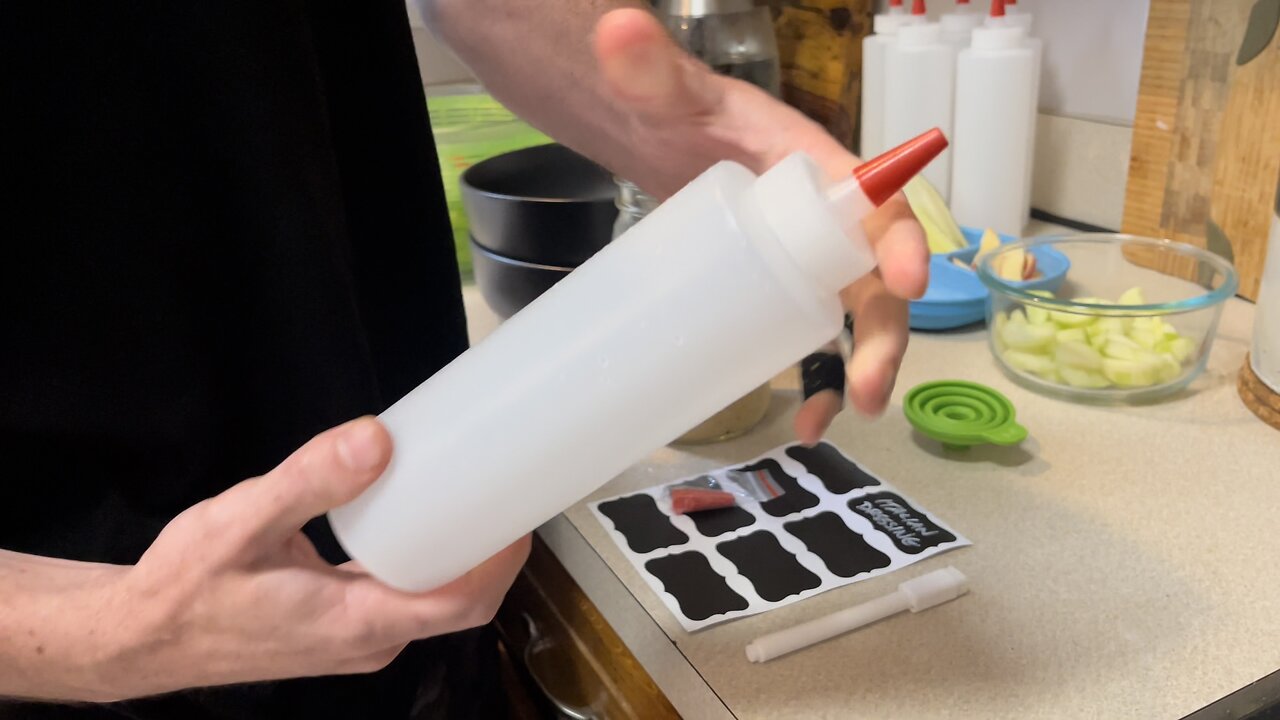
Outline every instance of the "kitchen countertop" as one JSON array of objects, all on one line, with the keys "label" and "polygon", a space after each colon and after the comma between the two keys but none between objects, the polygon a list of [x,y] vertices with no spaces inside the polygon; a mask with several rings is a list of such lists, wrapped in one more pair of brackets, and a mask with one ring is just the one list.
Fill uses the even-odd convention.
[{"label": "kitchen countertop", "polygon": [[[775,380],[775,401],[765,421],[745,438],[691,449],[663,448],[538,531],[676,707],[686,718],[937,718],[1182,717],[1280,669],[1280,538],[1275,528],[1280,507],[1280,435],[1252,415],[1236,396],[1235,379],[1248,347],[1254,312],[1251,303],[1228,300],[1206,372],[1174,400],[1142,407],[1088,407],[1036,395],[1004,377],[991,358],[982,330],[913,335],[890,407],[878,421],[843,413],[827,438],[972,540],[974,546],[942,554],[895,573],[847,586],[774,611],[687,634],[627,561],[585,503],[749,459],[790,439],[790,417],[798,404],[798,375],[789,372]],[[992,385],[1010,397],[1031,436],[1018,448],[978,448],[956,455],[914,435],[901,413],[902,394],[920,381],[958,377]],[[884,594],[906,578],[952,564],[970,577],[970,595],[919,615],[904,615],[766,664],[750,664],[743,649],[752,638]],[[464,290],[473,341],[497,325],[474,286]]]}]

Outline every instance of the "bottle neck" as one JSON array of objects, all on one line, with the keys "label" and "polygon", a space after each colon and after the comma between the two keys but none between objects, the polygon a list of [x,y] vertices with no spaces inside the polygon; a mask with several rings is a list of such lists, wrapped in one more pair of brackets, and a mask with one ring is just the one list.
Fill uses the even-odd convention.
[{"label": "bottle neck", "polygon": [[942,39],[941,26],[937,23],[922,23],[904,26],[897,32],[897,39],[900,47],[925,47],[940,44]]},{"label": "bottle neck", "polygon": [[860,190],[840,194],[834,199],[828,196],[828,188],[821,171],[813,160],[798,151],[787,157],[758,178],[745,202],[755,207],[773,235],[795,264],[815,287],[833,295],[874,269],[876,262],[862,229],[861,220],[875,208]]},{"label": "bottle neck", "polygon": [[1006,50],[1023,48],[1028,46],[1026,33],[1022,28],[1014,26],[985,26],[974,29],[972,36],[972,48],[976,50]]}]

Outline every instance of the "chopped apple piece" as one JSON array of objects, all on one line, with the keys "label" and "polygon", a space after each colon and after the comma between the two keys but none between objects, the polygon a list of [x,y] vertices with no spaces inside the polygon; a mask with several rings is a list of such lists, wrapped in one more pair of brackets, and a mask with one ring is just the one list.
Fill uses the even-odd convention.
[{"label": "chopped apple piece", "polygon": [[1181,337],[1177,337],[1167,341],[1167,352],[1176,360],[1180,363],[1186,362],[1190,357],[1194,351],[1194,344],[1189,338]]},{"label": "chopped apple piece", "polygon": [[1095,321],[1095,316],[1086,314],[1061,311],[1050,311],[1050,319],[1060,326],[1065,328],[1084,327],[1089,325]]},{"label": "chopped apple piece", "polygon": [[1037,374],[1045,374],[1053,372],[1057,369],[1053,360],[1047,356],[1018,350],[1011,349],[1004,352],[1005,360],[1016,369]]},{"label": "chopped apple piece", "polygon": [[1048,324],[1036,325],[1028,323],[1016,323],[1011,321],[1003,328],[1002,339],[1007,346],[1015,350],[1031,351],[1043,348],[1050,344],[1053,340],[1056,332],[1053,326]]},{"label": "chopped apple piece", "polygon": [[996,274],[1002,279],[1010,281],[1023,281],[1026,258],[1026,251],[1021,248],[1014,248],[1003,253],[996,258]]},{"label": "chopped apple piece", "polygon": [[1084,342],[1069,341],[1067,342],[1060,342],[1054,346],[1054,357],[1060,367],[1071,367],[1090,370],[1100,370],[1104,359],[1102,354]]},{"label": "chopped apple piece", "polygon": [[1118,335],[1112,335],[1107,338],[1107,342],[1103,347],[1102,352],[1105,356],[1117,359],[1134,360],[1144,349],[1137,343],[1127,337]]},{"label": "chopped apple piece", "polygon": [[979,244],[979,248],[973,260],[973,264],[975,268],[982,258],[998,250],[1001,244],[998,234],[990,229],[986,229],[980,239]]},{"label": "chopped apple piece", "polygon": [[1060,375],[1068,384],[1074,387],[1089,388],[1095,389],[1108,387],[1111,383],[1102,373],[1078,368],[1064,366],[1059,368]]},{"label": "chopped apple piece", "polygon": [[1157,382],[1160,363],[1147,360],[1127,360],[1112,358],[1105,358],[1103,362],[1103,373],[1106,378],[1117,385],[1124,387],[1134,387],[1151,385]]},{"label": "chopped apple piece", "polygon": [[1036,271],[1037,264],[1036,259],[1033,253],[1026,253],[1025,257],[1024,266],[1022,277],[1023,280],[1028,280],[1032,278],[1037,274]]},{"label": "chopped apple piece", "polygon": [[1058,343],[1071,342],[1087,343],[1088,339],[1084,328],[1069,328],[1057,332],[1055,338]]}]

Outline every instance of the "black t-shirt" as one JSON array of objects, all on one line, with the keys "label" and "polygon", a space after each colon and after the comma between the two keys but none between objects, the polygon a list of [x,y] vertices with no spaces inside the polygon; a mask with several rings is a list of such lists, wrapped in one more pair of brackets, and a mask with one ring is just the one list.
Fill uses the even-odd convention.
[{"label": "black t-shirt", "polygon": [[[266,472],[317,432],[362,414],[379,412],[463,351],[466,339],[456,262],[403,0],[294,0],[90,2],[0,2],[0,161],[0,239],[0,549],[75,559],[132,564],[175,514],[247,477]],[[0,718],[418,718],[487,716],[471,699],[491,697],[491,656],[472,632],[414,645],[383,673],[202,690],[111,706],[0,705]],[[322,519],[306,529],[329,560],[344,559]]]}]

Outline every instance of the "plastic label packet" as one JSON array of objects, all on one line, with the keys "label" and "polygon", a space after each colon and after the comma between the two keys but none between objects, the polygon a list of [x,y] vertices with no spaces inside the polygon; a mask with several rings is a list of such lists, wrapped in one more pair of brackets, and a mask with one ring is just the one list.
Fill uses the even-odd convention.
[{"label": "plastic label packet", "polygon": [[710,475],[704,475],[668,486],[664,492],[671,504],[673,513],[682,514],[730,507],[748,502],[758,503],[775,498],[783,494],[784,490],[770,475],[767,470],[762,469],[749,472],[726,470],[724,480]]}]

